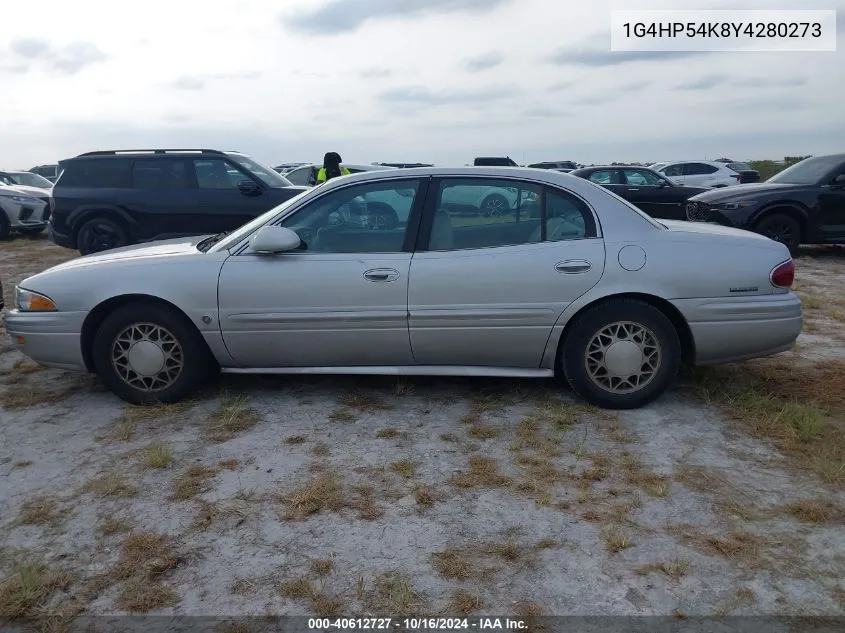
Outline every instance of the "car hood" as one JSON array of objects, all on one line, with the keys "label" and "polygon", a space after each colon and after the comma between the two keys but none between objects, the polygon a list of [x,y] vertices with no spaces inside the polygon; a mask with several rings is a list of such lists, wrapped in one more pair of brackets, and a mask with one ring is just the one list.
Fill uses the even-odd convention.
[{"label": "car hood", "polygon": [[142,261],[152,259],[194,254],[198,253],[196,246],[200,241],[210,236],[204,235],[163,240],[144,244],[123,247],[77,258],[50,268],[48,272],[61,271],[105,264],[113,262]]},{"label": "car hood", "polygon": [[0,185],[0,192],[8,192],[10,191],[22,194],[27,196],[40,198],[51,193],[47,190],[23,185]]},{"label": "car hood", "polygon": [[774,244],[778,243],[765,236],[749,231],[709,223],[672,220],[664,220],[662,219],[657,221],[664,226],[672,233],[683,233],[710,236],[717,236],[738,238],[752,240],[762,240]]},{"label": "car hood", "polygon": [[713,203],[740,200],[746,200],[758,195],[779,195],[786,192],[803,188],[803,186],[777,183],[767,183],[742,184],[721,188],[708,190],[704,193],[695,196],[693,200]]}]

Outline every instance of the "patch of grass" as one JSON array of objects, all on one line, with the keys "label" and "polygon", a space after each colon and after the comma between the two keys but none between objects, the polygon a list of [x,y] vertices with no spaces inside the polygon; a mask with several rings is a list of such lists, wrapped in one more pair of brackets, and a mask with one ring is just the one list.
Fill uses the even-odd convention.
[{"label": "patch of grass", "polygon": [[22,504],[18,519],[18,522],[23,525],[57,525],[67,516],[68,510],[59,510],[57,501],[50,497],[41,496],[30,500]]},{"label": "patch of grass", "polygon": [[469,489],[479,487],[494,488],[507,486],[511,483],[511,479],[498,471],[498,467],[496,461],[490,458],[474,456],[469,458],[469,471],[452,477],[450,481],[453,486],[464,489]]},{"label": "patch of grass", "polygon": [[333,568],[333,561],[330,559],[315,559],[311,561],[310,569],[316,576],[323,577],[329,575]]},{"label": "patch of grass", "polygon": [[432,554],[431,559],[435,570],[447,579],[462,580],[477,577],[477,571],[475,563],[468,555],[466,551],[456,548],[448,548],[448,549]]},{"label": "patch of grass", "polygon": [[433,505],[435,501],[434,496],[432,492],[428,486],[419,486],[415,491],[415,497],[416,503],[420,505],[429,507]]},{"label": "patch of grass", "polygon": [[118,608],[130,613],[146,613],[153,610],[173,606],[179,603],[181,599],[173,589],[156,581],[149,581],[137,579],[127,583],[117,596],[115,603]]},{"label": "patch of grass", "polygon": [[414,477],[416,469],[416,465],[413,461],[405,459],[405,460],[394,461],[391,465],[391,470],[397,473],[406,479],[410,479]]},{"label": "patch of grass", "polygon": [[25,468],[31,466],[34,462],[30,460],[23,460],[14,463],[13,468],[17,469],[21,468]]},{"label": "patch of grass", "polygon": [[633,546],[633,544],[629,537],[615,527],[612,527],[604,530],[603,534],[606,549],[609,553],[614,554]]},{"label": "patch of grass", "polygon": [[355,495],[349,503],[349,507],[357,511],[359,519],[370,521],[375,520],[384,515],[384,511],[377,505],[375,498],[375,491],[372,486],[358,485],[353,488]]},{"label": "patch of grass", "polygon": [[630,454],[622,457],[622,467],[627,483],[639,487],[650,495],[654,497],[662,498],[668,496],[669,486],[668,477],[654,473],[644,466],[638,456]]},{"label": "patch of grass", "polygon": [[46,368],[28,359],[18,359],[13,364],[13,371],[22,374],[29,374],[45,370]]},{"label": "patch of grass", "polygon": [[19,384],[15,388],[6,390],[0,394],[0,407],[9,410],[19,410],[44,405],[56,404],[84,390],[91,388],[91,380],[85,376],[67,380],[62,380],[58,387],[49,388],[39,384]]},{"label": "patch of grass", "polygon": [[119,561],[112,572],[113,577],[119,579],[137,578],[149,581],[155,580],[176,566],[183,559],[177,553],[174,541],[170,536],[160,533],[146,532],[132,534],[123,542]]},{"label": "patch of grass", "polygon": [[345,409],[339,409],[334,411],[329,414],[328,419],[333,422],[342,423],[349,423],[353,422],[357,420],[357,416],[353,413]]},{"label": "patch of grass", "polygon": [[832,500],[824,499],[810,499],[796,502],[785,507],[785,511],[792,516],[803,523],[820,524],[845,524],[845,508],[840,504]]},{"label": "patch of grass", "polygon": [[470,615],[477,612],[484,607],[484,603],[479,595],[471,593],[463,589],[458,589],[453,592],[449,605],[447,609],[447,613],[459,615]]},{"label": "patch of grass", "polygon": [[83,492],[92,493],[102,497],[121,497],[128,498],[137,496],[138,492],[137,487],[126,482],[122,475],[116,472],[112,472],[94,478],[88,481],[83,487]]},{"label": "patch of grass", "polygon": [[296,578],[291,580],[285,581],[279,586],[279,592],[282,597],[296,599],[309,598],[316,593],[311,581],[306,578]]},{"label": "patch of grass", "polygon": [[771,441],[796,467],[816,473],[828,483],[842,487],[845,483],[845,370],[845,360],[827,359],[812,364],[800,362],[793,358],[778,358],[700,369],[693,375],[693,383],[705,401],[718,405],[735,419],[750,436]]},{"label": "patch of grass", "polygon": [[252,578],[238,578],[230,585],[229,589],[230,593],[237,595],[245,595],[243,596],[254,594],[257,589],[261,586],[261,580]]},{"label": "patch of grass", "polygon": [[346,608],[346,603],[338,596],[329,594],[321,591],[311,598],[311,607],[315,615],[322,618],[336,618],[344,615]]},{"label": "patch of grass", "polygon": [[324,472],[312,479],[302,486],[282,496],[281,501],[287,508],[286,520],[301,520],[311,515],[323,512],[336,512],[342,509],[346,504],[343,488],[337,474],[333,472]]},{"label": "patch of grass", "polygon": [[479,439],[490,439],[498,437],[501,433],[501,429],[497,427],[480,423],[473,423],[469,429],[469,435]]},{"label": "patch of grass", "polygon": [[41,610],[48,602],[55,591],[67,588],[73,579],[71,575],[65,572],[59,572],[52,570],[45,565],[29,563],[17,566],[13,574],[0,582],[0,620],[9,621],[41,615]]},{"label": "patch of grass", "polygon": [[197,465],[193,465],[182,474],[175,479],[172,486],[171,499],[175,501],[185,501],[212,490],[212,481],[218,473],[219,469],[215,467],[209,467]]},{"label": "patch of grass", "polygon": [[399,570],[380,574],[373,579],[373,586],[371,590],[365,592],[363,602],[367,612],[380,616],[394,615],[399,616],[408,616],[421,615],[427,603],[426,599],[414,588],[410,578]]},{"label": "patch of grass", "polygon": [[759,562],[760,552],[767,540],[763,537],[749,532],[737,530],[726,536],[720,536],[708,533],[695,525],[679,525],[670,527],[666,532],[678,538],[683,542],[707,554],[720,556],[731,559],[740,559],[746,564]]},{"label": "patch of grass", "polygon": [[553,549],[559,547],[559,543],[556,539],[546,538],[537,542],[534,547],[539,550],[549,549]]},{"label": "patch of grass", "polygon": [[149,446],[146,451],[145,460],[145,464],[148,468],[155,469],[166,469],[170,464],[172,459],[173,451],[172,446],[160,443]]},{"label": "patch of grass", "polygon": [[801,293],[801,301],[804,308],[810,310],[819,310],[825,307],[825,303],[822,298],[815,294]]},{"label": "patch of grass", "polygon": [[393,407],[381,397],[373,394],[360,393],[356,392],[344,394],[340,399],[340,402],[343,406],[363,412],[372,413],[385,410],[389,410]]},{"label": "patch of grass", "polygon": [[519,545],[512,541],[507,541],[505,542],[488,544],[485,548],[487,552],[495,555],[510,563],[518,562],[523,557],[523,550]]},{"label": "patch of grass", "polygon": [[126,521],[118,518],[109,518],[98,525],[98,532],[105,536],[128,532],[132,529],[131,525]]},{"label": "patch of grass", "polygon": [[387,427],[389,428],[380,429],[377,433],[377,438],[382,439],[394,439],[400,436],[401,434],[399,430],[393,427]]},{"label": "patch of grass", "polygon": [[330,448],[327,444],[323,443],[317,443],[312,447],[311,452],[316,456],[325,457],[330,455]]},{"label": "patch of grass", "polygon": [[445,442],[457,443],[459,440],[458,436],[452,433],[445,433],[440,435],[440,439]]},{"label": "patch of grass", "polygon": [[262,419],[261,415],[256,411],[248,406],[248,397],[225,397],[220,406],[209,418],[206,425],[206,434],[210,441],[221,443],[231,440],[239,434],[254,428]]},{"label": "patch of grass", "polygon": [[229,458],[231,459],[221,460],[217,463],[219,467],[230,471],[236,471],[240,463],[239,460],[233,458]]},{"label": "patch of grass", "polygon": [[681,559],[674,559],[670,561],[662,563],[654,563],[637,567],[635,571],[638,575],[645,576],[654,573],[660,573],[671,579],[676,581],[685,576],[689,570],[689,562]]},{"label": "patch of grass", "polygon": [[286,444],[293,445],[301,444],[306,442],[306,438],[303,436],[296,435],[287,437],[284,441]]}]

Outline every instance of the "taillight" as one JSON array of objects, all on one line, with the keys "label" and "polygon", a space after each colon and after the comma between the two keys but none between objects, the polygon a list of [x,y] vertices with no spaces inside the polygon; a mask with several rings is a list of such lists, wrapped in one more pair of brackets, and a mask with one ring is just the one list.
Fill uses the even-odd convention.
[{"label": "taillight", "polygon": [[791,259],[780,264],[773,269],[770,274],[770,280],[772,285],[778,288],[787,289],[791,287],[794,281],[795,270],[793,260]]},{"label": "taillight", "polygon": [[740,183],[742,182],[742,175],[740,174],[736,174],[732,176]]}]

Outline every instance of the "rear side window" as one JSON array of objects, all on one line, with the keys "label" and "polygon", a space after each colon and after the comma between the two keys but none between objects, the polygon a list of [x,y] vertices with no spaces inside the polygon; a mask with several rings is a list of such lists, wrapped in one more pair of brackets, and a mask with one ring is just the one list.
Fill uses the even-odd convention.
[{"label": "rear side window", "polygon": [[191,171],[191,162],[186,159],[172,158],[174,159],[143,159],[135,161],[132,170],[132,187],[138,189],[180,189],[195,188],[194,180]]},{"label": "rear side window", "polygon": [[684,167],[684,175],[702,175],[711,174],[717,172],[719,168],[714,166],[701,163],[687,163]]},{"label": "rear side window", "polygon": [[63,164],[64,170],[60,178],[60,186],[65,187],[98,188],[131,188],[131,160],[121,159],[79,159],[69,161]]}]

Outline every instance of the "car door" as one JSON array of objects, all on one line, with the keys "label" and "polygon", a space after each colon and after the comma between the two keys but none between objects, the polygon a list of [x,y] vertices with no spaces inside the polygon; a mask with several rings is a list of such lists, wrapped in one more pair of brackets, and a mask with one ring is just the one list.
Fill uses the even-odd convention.
[{"label": "car door", "polygon": [[845,236],[845,182],[837,182],[836,178],[845,178],[845,163],[832,171],[821,186],[819,193],[819,203],[820,217],[819,228],[825,239],[832,240],[842,240]]},{"label": "car door", "polygon": [[145,239],[162,239],[181,236],[202,234],[210,232],[196,203],[197,187],[190,159],[179,157],[171,158],[146,158],[133,160],[131,171],[131,189],[126,192],[125,203],[133,213],[142,213],[145,219],[146,234],[138,237]]},{"label": "car door", "polygon": [[686,219],[685,206],[684,187],[675,185],[655,172],[648,169],[626,168],[622,170],[626,181],[625,192],[621,195],[644,212],[655,218],[682,220]]},{"label": "car door", "polygon": [[[273,256],[242,252],[226,260],[219,281],[219,318],[223,340],[236,363],[247,368],[300,367],[405,366],[414,364],[408,335],[407,299],[410,263],[426,179],[375,181],[333,189],[309,202],[279,223],[297,232],[303,242],[298,250]],[[370,221],[366,207],[368,197],[379,194],[386,199],[390,191],[403,200],[408,196],[398,193],[411,191],[412,219],[403,225],[390,227]]]},{"label": "car door", "polygon": [[[205,157],[192,160],[197,184],[196,202],[198,215],[194,220],[205,228],[199,233],[215,233],[233,230],[275,206],[278,202],[269,196],[264,185],[245,172],[235,162],[217,157]],[[250,193],[242,192],[237,185],[244,181],[255,184],[254,191]]]},{"label": "car door", "polygon": [[669,179],[672,183],[682,185],[686,184],[686,177],[684,174],[684,164],[680,163],[673,163],[660,168],[657,171]]},{"label": "car door", "polygon": [[[582,199],[567,191],[521,180],[473,177],[435,179],[430,186],[418,249],[411,262],[408,298],[410,337],[415,363],[423,365],[538,368],[551,332],[564,308],[599,282],[605,262],[604,244],[591,209]],[[480,188],[517,187],[526,203],[507,216],[484,218],[451,217],[440,205],[451,187]]]},{"label": "car door", "polygon": [[587,179],[596,184],[598,184],[620,196],[626,199],[626,189],[624,177],[619,169],[603,169],[590,172]]},{"label": "car door", "polygon": [[692,162],[684,164],[684,184],[688,186],[695,186],[712,188],[714,185],[719,184],[716,179],[715,175],[719,170],[717,167],[703,163]]}]

